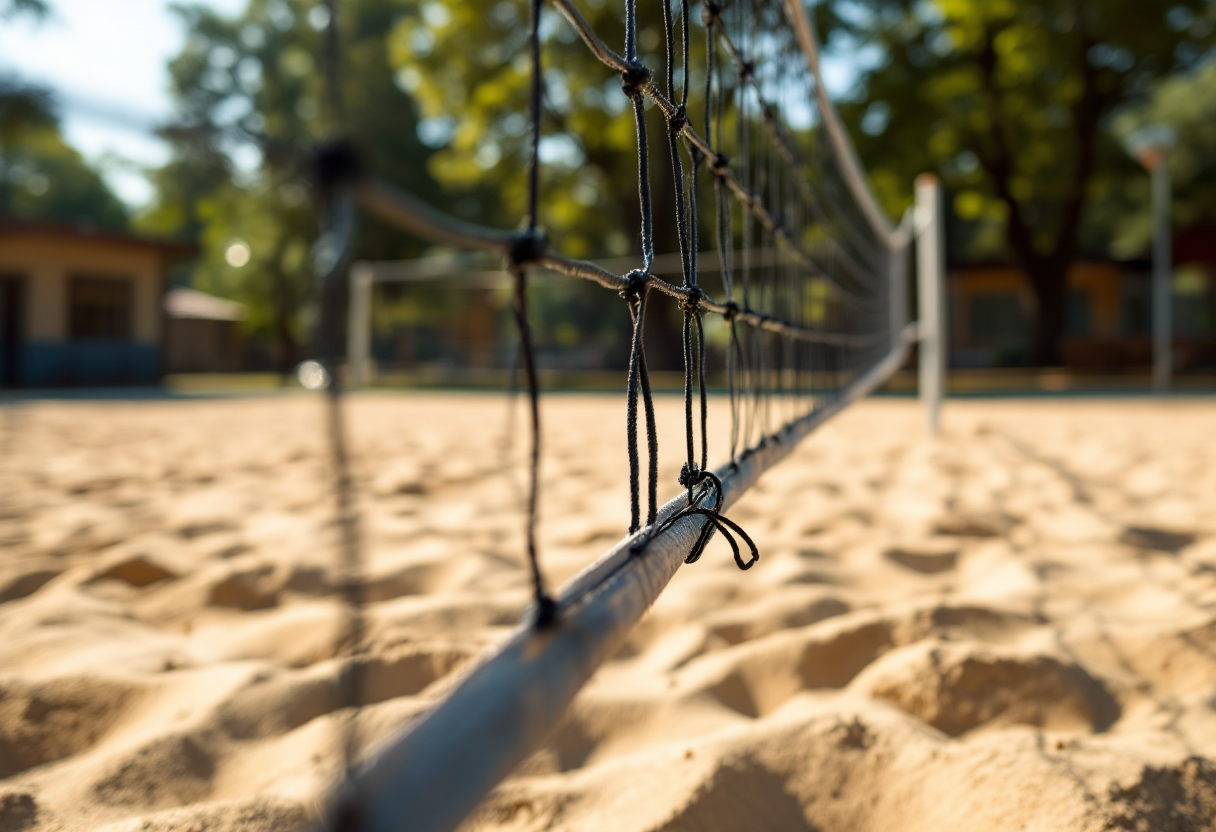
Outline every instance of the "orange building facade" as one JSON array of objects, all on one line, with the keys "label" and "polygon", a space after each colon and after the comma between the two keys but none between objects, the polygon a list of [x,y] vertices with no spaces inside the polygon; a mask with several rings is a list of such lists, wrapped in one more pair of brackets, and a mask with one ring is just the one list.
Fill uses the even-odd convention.
[{"label": "orange building facade", "polygon": [[[1065,366],[1106,371],[1137,370],[1151,364],[1151,267],[1147,261],[1082,260],[1069,271],[1065,337],[1061,346]],[[1006,263],[956,264],[948,273],[949,362],[952,367],[977,368],[1027,365],[1031,356],[1035,300],[1030,284],[1018,266]],[[1193,261],[1176,264],[1172,285],[1173,338],[1175,366],[1179,371],[1216,367],[1216,265]]]}]

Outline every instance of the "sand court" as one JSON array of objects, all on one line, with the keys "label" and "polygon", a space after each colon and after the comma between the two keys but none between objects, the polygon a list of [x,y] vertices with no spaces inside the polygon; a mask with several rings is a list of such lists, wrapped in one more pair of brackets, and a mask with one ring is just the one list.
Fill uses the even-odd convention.
[{"label": "sand court", "polygon": [[[729,512],[760,545],[761,563],[742,574],[719,539],[696,565],[684,566],[620,651],[580,694],[558,731],[465,822],[468,830],[995,830],[1214,829],[1216,813],[1216,405],[1209,400],[950,401],[941,440],[929,440],[916,402],[881,398],[855,405],[812,436]],[[349,656],[321,402],[310,395],[166,402],[25,402],[0,409],[0,830],[292,830],[306,823],[338,765],[346,680],[357,662],[362,680],[357,734],[371,745],[408,723],[514,627],[530,597],[522,538],[524,419],[500,395],[372,393],[351,397],[348,408],[365,563],[366,651]],[[630,520],[622,397],[550,395],[545,398],[541,560],[552,582],[562,583],[623,535]],[[682,400],[659,397],[661,499],[675,494],[683,445]],[[727,402],[711,401],[711,450],[726,448]]]}]

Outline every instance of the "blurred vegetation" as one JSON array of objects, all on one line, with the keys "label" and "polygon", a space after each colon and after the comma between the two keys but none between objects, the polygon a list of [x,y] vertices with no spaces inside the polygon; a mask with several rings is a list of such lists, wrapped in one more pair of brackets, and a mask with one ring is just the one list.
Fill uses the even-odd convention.
[{"label": "blurred vegetation", "polygon": [[[896,219],[911,202],[913,177],[928,170],[942,175],[956,216],[951,242],[958,257],[1012,255],[1030,275],[1039,302],[1036,360],[1056,364],[1064,320],[1066,270],[1083,253],[1139,254],[1148,242],[1147,177],[1120,145],[1129,130],[1153,120],[1174,124],[1182,138],[1174,166],[1178,225],[1214,220],[1216,72],[1211,63],[1216,10],[1213,0],[821,0],[813,9],[828,55],[847,56],[856,81],[840,108],[883,205]],[[157,201],[137,222],[144,231],[200,236],[205,253],[192,278],[194,286],[248,303],[252,331],[275,340],[277,365],[286,370],[301,354],[316,299],[307,255],[317,230],[301,156],[326,134],[320,72],[322,10],[314,0],[251,0],[243,13],[229,18],[197,5],[177,7],[192,34],[170,68],[179,117],[163,132],[175,149],[170,163],[152,174]],[[371,170],[458,217],[503,227],[515,226],[523,213],[528,126],[527,4],[522,0],[342,0],[344,133],[356,139]],[[561,17],[546,8],[542,28],[546,88],[540,223],[563,253],[590,258],[639,252],[636,135],[619,77],[598,62]],[[613,356],[626,351],[623,304],[594,286],[569,281],[537,285],[533,306],[541,347],[593,343]],[[376,319],[381,337],[400,324],[458,317],[449,288],[414,285],[385,291]],[[670,165],[658,110],[647,108],[657,251],[676,251]],[[360,233],[357,257],[391,260],[435,251],[424,244],[366,222]],[[578,0],[579,8],[608,44],[624,41],[620,5],[606,0]],[[661,8],[640,8],[639,58],[654,69],[663,66]],[[651,342],[659,355],[675,344],[672,304],[656,304]],[[238,241],[249,247],[250,261],[235,266],[226,255]],[[694,36],[694,68],[703,65],[704,45]],[[697,78],[689,113],[700,113]]]},{"label": "blurred vegetation", "polygon": [[[192,277],[195,287],[247,303],[252,333],[272,339],[276,367],[286,373],[299,359],[314,316],[315,288],[309,255],[318,230],[310,196],[306,154],[331,133],[325,120],[320,62],[324,9],[311,0],[251,0],[243,14],[230,18],[198,5],[175,6],[190,33],[183,51],[170,63],[171,88],[177,103],[177,121],[162,131],[174,150],[168,165],[152,173],[157,199],[138,222],[142,230],[165,234],[197,234],[205,252]],[[414,102],[398,87],[388,62],[386,36],[402,6],[393,0],[349,0],[342,4],[342,95],[347,109],[341,132],[358,145],[367,164],[386,179],[428,201],[443,202],[425,163],[431,151],[418,139]],[[366,220],[359,231],[356,258],[395,259],[419,255],[422,244]],[[248,260],[229,255],[241,243],[248,248]]]},{"label": "blurred vegetation", "polygon": [[1028,274],[1038,302],[1034,347],[1036,364],[1058,364],[1065,321],[1065,273],[1086,247],[1102,250],[1119,234],[1120,219],[1088,208],[1113,199],[1138,172],[1110,126],[1117,113],[1150,97],[1161,80],[1194,72],[1210,59],[1216,30],[1216,3],[1204,0],[1147,3],[1137,0],[870,0],[833,3],[824,30],[829,47],[846,48],[872,60],[864,67],[852,100],[841,107],[882,200],[894,214],[910,204],[909,182],[921,171],[939,172],[953,198],[953,209],[966,224],[955,248],[969,254],[1009,252]]},{"label": "blurred vegetation", "polygon": [[[1165,124],[1174,129],[1178,143],[1169,156],[1172,185],[1172,217],[1175,227],[1181,229],[1206,224],[1216,229],[1216,64],[1209,63],[1192,72],[1167,78],[1156,86],[1148,100],[1119,114],[1113,124],[1115,134],[1122,139],[1148,124]],[[1146,251],[1151,245],[1152,230],[1150,180],[1141,174],[1128,178],[1122,189],[1104,207],[1109,214],[1107,224],[1114,230],[1112,248],[1117,256],[1132,256]]]},{"label": "blurred vegetation", "polygon": [[[78,222],[82,219],[98,227],[123,229],[128,220],[126,207],[112,192],[98,174],[76,151],[66,144],[60,132],[54,99],[47,89],[24,81],[14,73],[0,74],[0,213],[24,218]],[[0,21],[6,22],[22,15],[42,20],[51,8],[42,0],[0,0]]]}]

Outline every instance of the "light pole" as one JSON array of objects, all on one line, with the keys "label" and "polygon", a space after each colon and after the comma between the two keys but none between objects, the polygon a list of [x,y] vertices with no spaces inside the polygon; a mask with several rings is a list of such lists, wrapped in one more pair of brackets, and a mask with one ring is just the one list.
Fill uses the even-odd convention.
[{"label": "light pole", "polygon": [[1176,137],[1174,131],[1166,125],[1156,124],[1138,130],[1127,139],[1127,148],[1152,175],[1152,208],[1154,220],[1152,302],[1153,336],[1153,388],[1158,394],[1169,391],[1172,370],[1171,275],[1172,268],[1170,207],[1171,195],[1169,164],[1169,152],[1175,144]]}]

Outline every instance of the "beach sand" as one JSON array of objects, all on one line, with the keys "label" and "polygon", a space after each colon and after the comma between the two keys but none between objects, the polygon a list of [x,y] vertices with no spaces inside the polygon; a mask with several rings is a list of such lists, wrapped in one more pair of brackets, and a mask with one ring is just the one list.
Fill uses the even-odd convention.
[{"label": "beach sand", "polygon": [[[761,563],[740,573],[721,539],[676,577],[618,654],[584,688],[553,738],[505,781],[466,823],[467,830],[841,830],[1216,830],[1216,403],[1208,401],[949,401],[940,440],[928,439],[915,401],[874,399],[853,407],[811,437],[728,513],[760,544]],[[349,677],[340,557],[320,398],[285,397],[149,402],[25,402],[0,408],[0,830],[288,830],[306,823],[342,761],[343,680]],[[515,413],[513,443],[503,443],[508,411],[503,396],[365,394],[348,402],[368,602],[358,735],[373,744],[410,722],[473,660],[509,635],[530,597],[522,539],[524,416]],[[623,396],[546,396],[541,553],[551,582],[566,580],[624,534],[629,518]],[[683,446],[681,400],[659,399],[662,499],[674,495]],[[713,459],[725,456],[726,402],[713,400]]]}]

